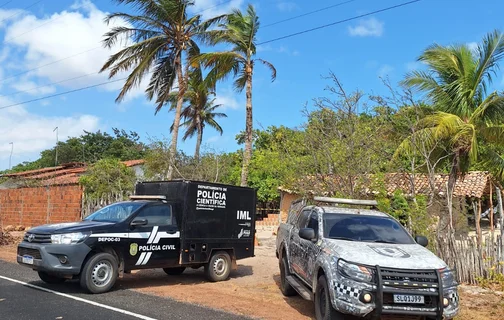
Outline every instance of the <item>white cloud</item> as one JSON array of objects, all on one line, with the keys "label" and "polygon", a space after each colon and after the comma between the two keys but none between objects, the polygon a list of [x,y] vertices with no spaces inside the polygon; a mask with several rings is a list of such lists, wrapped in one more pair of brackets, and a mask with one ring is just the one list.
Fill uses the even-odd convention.
[{"label": "white cloud", "polygon": [[391,66],[386,64],[379,68],[378,73],[379,77],[385,78],[391,74],[394,70],[395,69]]},{"label": "white cloud", "polygon": [[193,6],[189,7],[189,12],[196,14],[201,14],[203,19],[208,19],[220,15],[228,13],[234,9],[240,9],[244,3],[244,0],[233,0],[229,2],[225,2],[221,0],[196,0]]},{"label": "white cloud", "polygon": [[12,82],[10,86],[18,91],[22,91],[32,95],[47,94],[52,93],[56,91],[55,87],[50,85],[44,86],[40,86],[38,85],[34,82],[29,80],[23,79],[20,80],[15,82]]},{"label": "white cloud", "polygon": [[410,62],[406,63],[406,67],[407,71],[415,71],[421,69],[424,64],[422,62],[414,61],[412,62]]},{"label": "white cloud", "polygon": [[467,45],[472,52],[477,53],[478,45],[478,43],[474,42],[471,42],[467,43]]},{"label": "white cloud", "polygon": [[286,2],[282,1],[277,4],[277,7],[280,11],[289,12],[293,11],[299,8],[297,4],[293,2]]},{"label": "white cloud", "polygon": [[228,92],[225,93],[219,93],[216,95],[215,104],[220,104],[222,105],[220,109],[219,110],[223,111],[231,109],[232,110],[236,110],[240,108],[245,106],[243,103],[243,106],[239,103],[235,96],[235,94]]},{"label": "white cloud", "polygon": [[348,31],[351,36],[359,36],[363,37],[370,36],[380,37],[383,33],[384,29],[384,22],[380,21],[375,18],[369,18],[371,19],[360,20],[358,25],[354,27],[348,27]]},{"label": "white cloud", "polygon": [[[5,43],[13,50],[23,50],[21,61],[9,60],[12,73],[17,73],[36,68],[36,69],[26,74],[25,83],[12,85],[14,87],[28,89],[28,85],[40,83],[42,79],[47,80],[42,83],[57,82],[72,78],[77,78],[58,85],[71,89],[109,81],[107,72],[96,74],[110,55],[118,51],[124,43],[119,42],[116,46],[111,49],[103,48],[102,41],[104,34],[112,27],[116,25],[127,25],[122,21],[112,21],[109,26],[103,21],[107,13],[100,10],[89,0],[84,0],[73,5],[70,10],[65,10],[42,18],[38,18],[31,14],[27,14],[7,26],[5,32]],[[103,90],[114,91],[118,92],[124,81],[119,81],[99,87]],[[126,98],[130,99],[142,95],[147,81],[143,81],[142,87],[133,89]],[[44,94],[48,91],[47,87],[31,92],[31,94]],[[123,73],[116,76],[113,80],[125,77],[128,73]],[[50,64],[56,60],[58,63]],[[39,66],[51,64],[44,67]]]},{"label": "white cloud", "polygon": [[13,161],[13,166],[15,158],[24,159],[29,155],[35,155],[44,149],[51,148],[55,143],[55,134],[53,130],[57,125],[58,129],[59,140],[64,141],[69,136],[78,136],[83,133],[83,130],[92,131],[96,131],[99,126],[99,119],[94,116],[86,114],[61,117],[47,117],[34,114],[29,112],[24,108],[20,106],[4,109],[0,114],[0,123],[2,123],[0,130],[0,165],[9,166],[5,160],[9,158],[11,150],[10,142],[14,142]]}]

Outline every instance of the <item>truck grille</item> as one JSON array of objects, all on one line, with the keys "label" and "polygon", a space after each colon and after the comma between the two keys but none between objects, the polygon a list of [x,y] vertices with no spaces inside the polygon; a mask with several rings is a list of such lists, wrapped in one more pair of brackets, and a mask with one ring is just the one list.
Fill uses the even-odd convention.
[{"label": "truck grille", "polygon": [[28,255],[33,257],[35,259],[41,259],[41,255],[39,250],[38,249],[34,249],[28,248],[18,247],[17,255],[20,256]]},{"label": "truck grille", "polygon": [[[51,243],[51,235],[49,234],[39,234],[31,233],[27,232],[24,236],[23,240],[27,242],[34,243]],[[31,240],[30,242],[30,239],[31,236],[33,236]]]},{"label": "truck grille", "polygon": [[[440,300],[440,295],[442,288],[442,284],[438,270],[418,270],[404,269],[384,268],[378,267],[376,275],[378,284],[377,289],[378,298],[381,302],[382,307],[380,313],[384,315],[403,316],[416,316],[421,315],[425,316],[436,317],[440,312],[442,315],[442,306]],[[424,297],[423,303],[394,303],[394,294],[407,295],[420,295]]]},{"label": "truck grille", "polygon": [[438,288],[438,282],[437,275],[435,271],[396,270],[392,269],[388,269],[382,268],[381,273],[382,282],[385,286],[389,286],[405,288]]}]

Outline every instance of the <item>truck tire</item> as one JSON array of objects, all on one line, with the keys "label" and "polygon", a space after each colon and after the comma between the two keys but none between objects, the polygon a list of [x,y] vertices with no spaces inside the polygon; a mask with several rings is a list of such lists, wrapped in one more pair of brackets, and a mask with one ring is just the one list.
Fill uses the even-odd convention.
[{"label": "truck tire", "polygon": [[45,282],[51,284],[63,283],[66,279],[52,275],[42,271],[39,271],[38,274],[40,279]]},{"label": "truck tire", "polygon": [[163,268],[163,271],[168,275],[179,275],[183,273],[186,268],[184,267],[178,267],[174,268]]},{"label": "truck tire", "polygon": [[108,253],[98,253],[89,258],[83,268],[80,277],[80,284],[82,288],[94,294],[104,293],[110,290],[116,282],[118,275],[118,263],[115,257]]},{"label": "truck tire", "polygon": [[214,253],[210,259],[209,263],[205,265],[205,273],[208,280],[215,282],[226,280],[229,276],[231,269],[231,259],[228,253],[224,251],[219,251]]},{"label": "truck tire", "polygon": [[286,277],[291,274],[289,273],[287,259],[285,255],[283,255],[283,256],[279,263],[280,273],[280,287],[281,291],[284,296],[293,296],[297,294],[297,293],[293,287],[288,283]]},{"label": "truck tire", "polygon": [[344,320],[344,315],[335,310],[332,305],[329,291],[327,281],[324,275],[321,275],[318,279],[317,287],[314,300],[316,317],[317,320]]}]

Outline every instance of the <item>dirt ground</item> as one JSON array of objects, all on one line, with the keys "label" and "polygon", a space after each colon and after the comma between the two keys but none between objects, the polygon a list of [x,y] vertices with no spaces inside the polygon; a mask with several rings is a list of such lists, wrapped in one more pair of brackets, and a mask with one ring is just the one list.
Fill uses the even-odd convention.
[{"label": "dirt ground", "polygon": [[[278,286],[279,278],[278,261],[274,254],[275,238],[271,236],[271,231],[259,232],[260,246],[256,247],[256,257],[239,261],[237,270],[232,273],[228,281],[216,283],[206,282],[203,272],[203,267],[197,270],[189,269],[179,276],[168,276],[161,270],[145,270],[133,272],[117,282],[116,290],[127,289],[133,289],[144,293],[172,298],[176,300],[183,301],[262,319],[278,320],[283,319],[314,319],[313,304],[299,297],[287,298],[283,297]],[[471,286],[460,286],[462,308],[457,320],[491,320],[504,319],[504,293],[494,292]],[[16,245],[0,246],[0,259],[16,262]]]}]

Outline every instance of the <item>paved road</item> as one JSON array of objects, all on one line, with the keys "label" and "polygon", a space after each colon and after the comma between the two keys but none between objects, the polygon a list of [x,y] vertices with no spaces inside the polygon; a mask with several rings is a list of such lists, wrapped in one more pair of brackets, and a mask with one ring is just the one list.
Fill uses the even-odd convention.
[{"label": "paved road", "polygon": [[[100,295],[83,294],[78,283],[73,281],[66,284],[50,285],[40,281],[36,273],[30,269],[0,260],[0,320],[21,320],[88,319],[129,320],[142,319],[146,320],[159,319],[203,319],[208,320],[233,319],[248,319],[242,317],[211,309],[185,303],[177,302],[173,300],[139,293],[134,291],[117,289]],[[44,291],[29,286],[31,285],[48,289],[57,293]],[[28,286],[14,281],[26,282]]]}]

